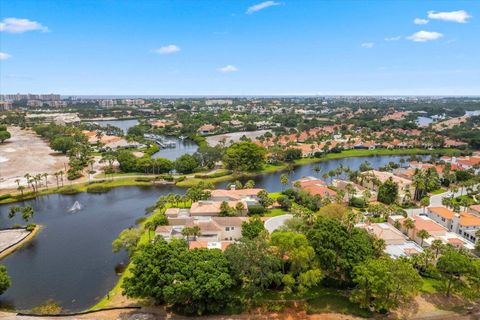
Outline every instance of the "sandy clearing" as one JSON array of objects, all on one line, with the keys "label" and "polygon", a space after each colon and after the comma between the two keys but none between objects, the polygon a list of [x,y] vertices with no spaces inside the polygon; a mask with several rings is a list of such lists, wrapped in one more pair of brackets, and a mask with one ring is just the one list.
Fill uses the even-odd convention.
[{"label": "sandy clearing", "polygon": [[206,138],[207,143],[211,146],[214,146],[218,144],[219,144],[224,138],[226,142],[226,146],[231,144],[231,140],[233,140],[233,142],[238,142],[243,135],[252,140],[255,140],[255,138],[260,136],[269,131],[271,132],[271,130],[259,130],[255,131],[247,131],[235,132],[223,134],[208,136]]},{"label": "sandy clearing", "polygon": [[[34,175],[42,173],[53,173],[62,169],[65,170],[65,167],[68,162],[68,158],[61,154],[52,150],[47,143],[33,132],[29,130],[22,130],[17,127],[9,127],[8,131],[12,134],[12,138],[0,145],[0,190],[5,189],[16,189],[17,186],[16,179],[20,179],[21,184],[26,185],[26,180],[23,176],[27,173]],[[53,184],[55,179],[52,175],[48,181]]]}]

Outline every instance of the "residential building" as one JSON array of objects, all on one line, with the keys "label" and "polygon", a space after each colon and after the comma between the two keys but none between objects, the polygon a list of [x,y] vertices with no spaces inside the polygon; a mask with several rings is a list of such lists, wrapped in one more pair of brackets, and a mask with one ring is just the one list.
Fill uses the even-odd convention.
[{"label": "residential building", "polygon": [[363,223],[356,226],[363,228],[370,234],[376,237],[376,238],[384,240],[386,246],[384,251],[388,254],[393,258],[396,258],[404,256],[411,256],[423,252],[423,248],[414,242],[407,239],[407,237],[389,223],[381,223],[363,224]]},{"label": "residential building", "polygon": [[402,202],[406,195],[413,195],[415,190],[411,180],[401,177],[389,172],[380,171],[376,170],[370,170],[362,173],[362,179],[361,185],[373,191],[378,192],[379,186],[387,181],[387,180],[392,179],[392,181],[398,185],[398,192],[399,200]]},{"label": "residential building", "polygon": [[476,234],[480,229],[480,216],[469,212],[464,212],[456,213],[444,207],[428,207],[428,215],[430,218],[446,228],[448,230],[457,234],[474,243],[478,240]]},{"label": "residential building", "polygon": [[[213,201],[204,200],[193,203],[190,209],[190,216],[217,216],[220,214],[222,201]],[[237,203],[242,203],[244,209],[242,210],[241,215],[244,216],[248,213],[248,206],[247,202],[243,200],[237,201],[226,201],[230,208],[236,208]]]},{"label": "residential building", "polygon": [[232,189],[228,190],[224,189],[216,189],[211,191],[211,196],[209,200],[214,201],[238,201],[242,200],[246,202],[248,206],[258,204],[258,193],[264,190],[259,188],[250,188],[248,189]]},{"label": "residential building", "polygon": [[208,124],[204,124],[206,125],[202,125],[198,130],[198,132],[202,135],[207,135],[213,133],[216,127],[214,125]]}]

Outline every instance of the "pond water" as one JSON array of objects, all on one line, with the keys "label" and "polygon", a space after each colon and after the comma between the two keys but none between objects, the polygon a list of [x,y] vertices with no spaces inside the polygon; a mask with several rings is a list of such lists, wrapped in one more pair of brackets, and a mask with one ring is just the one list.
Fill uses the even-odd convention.
[{"label": "pond water", "polygon": [[174,137],[168,137],[167,140],[176,142],[175,148],[169,148],[161,149],[156,153],[152,155],[152,158],[165,158],[170,160],[174,160],[181,156],[185,154],[192,154],[196,152],[198,148],[198,146],[194,141],[186,139],[182,140]]},{"label": "pond water", "polygon": [[[174,186],[160,187],[119,187],[102,194],[81,193],[74,195],[48,195],[19,205],[32,205],[36,211],[32,221],[44,227],[32,241],[0,262],[6,266],[12,279],[12,285],[0,298],[0,306],[23,310],[38,306],[51,298],[62,306],[64,311],[76,311],[83,310],[93,305],[105,296],[118,280],[115,268],[120,265],[128,263],[126,253],[112,253],[111,243],[123,229],[134,226],[137,219],[145,216],[145,208],[154,204],[158,197],[170,193],[184,194],[185,190]],[[378,156],[374,157],[349,158],[329,161],[297,167],[289,176],[290,182],[306,175],[316,175],[313,169],[317,164],[322,170],[318,175],[321,179],[323,174],[342,165],[357,170],[362,162],[369,161],[372,167],[377,168],[385,165],[391,161],[399,163],[403,156]],[[283,172],[276,172],[254,178],[257,186],[264,188],[271,192],[281,191],[280,176]],[[0,229],[23,221],[8,218],[8,208],[12,205],[0,205]],[[82,209],[70,211],[76,201]],[[226,187],[227,183],[222,183],[217,187]]]},{"label": "pond water", "polygon": [[422,126],[427,126],[432,123],[433,123],[434,119],[427,117],[419,116],[416,121],[417,125]]},{"label": "pond water", "polygon": [[125,134],[127,133],[128,129],[138,124],[140,122],[136,119],[127,119],[123,120],[109,120],[95,121],[93,122],[103,127],[105,127],[108,125],[114,126],[119,128],[122,129]]},{"label": "pond water", "polygon": [[[29,309],[51,299],[60,304],[65,311],[76,311],[86,309],[102,299],[115,284],[118,279],[115,269],[118,265],[128,263],[126,253],[112,253],[111,243],[123,229],[133,226],[138,218],[145,216],[145,208],[152,205],[160,195],[167,194],[171,192],[182,193],[184,189],[164,186],[160,188],[119,187],[102,194],[81,193],[74,195],[48,195],[24,203],[34,207],[35,213],[32,221],[44,227],[32,241],[4,259],[0,263],[6,265],[13,284],[0,298],[0,306],[14,308],[18,310]],[[8,220],[8,209],[10,205],[1,205],[0,210],[0,228],[9,227],[16,223],[23,223],[18,219]],[[82,210],[69,211],[77,200]]]},{"label": "pond water", "polygon": [[[403,159],[407,162],[408,156],[373,156],[369,157],[360,157],[339,159],[299,166],[294,169],[289,175],[290,183],[305,176],[314,176],[331,183],[331,178],[324,179],[322,175],[342,165],[353,170],[358,170],[361,163],[367,160],[373,168],[377,169],[386,165],[390,162],[394,162],[400,164],[400,160]],[[285,188],[280,183],[280,176],[287,171],[279,171],[272,173],[266,174],[252,178],[239,179],[243,184],[248,180],[254,180],[256,187],[263,188],[271,192],[278,192]],[[218,188],[226,188],[231,182],[222,182],[217,185]],[[317,165],[322,170],[317,174],[314,170]],[[342,175],[336,178],[346,178]]]}]

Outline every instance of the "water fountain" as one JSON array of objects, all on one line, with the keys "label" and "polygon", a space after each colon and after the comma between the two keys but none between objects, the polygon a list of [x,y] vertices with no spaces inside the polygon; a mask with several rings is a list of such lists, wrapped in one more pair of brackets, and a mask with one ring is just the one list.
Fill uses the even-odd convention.
[{"label": "water fountain", "polygon": [[81,204],[77,201],[75,201],[75,202],[71,208],[70,207],[69,212],[72,212],[77,211],[82,209],[82,208]]}]

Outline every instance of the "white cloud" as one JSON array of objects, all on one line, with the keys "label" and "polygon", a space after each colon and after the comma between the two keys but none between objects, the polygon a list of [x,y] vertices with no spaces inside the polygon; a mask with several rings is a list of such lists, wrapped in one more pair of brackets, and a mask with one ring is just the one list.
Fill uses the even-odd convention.
[{"label": "white cloud", "polygon": [[154,50],[154,52],[161,54],[170,54],[178,52],[182,49],[176,45],[170,44],[171,45],[164,46]]},{"label": "white cloud", "polygon": [[391,37],[387,37],[383,39],[386,41],[397,41],[401,39],[401,37],[399,36],[395,36]]},{"label": "white cloud", "polygon": [[436,40],[444,36],[443,35],[443,34],[438,32],[424,31],[419,31],[407,37],[407,39],[416,42],[424,42],[434,40]]},{"label": "white cloud", "polygon": [[0,60],[6,60],[10,58],[12,56],[8,54],[3,52],[0,52]]},{"label": "white cloud", "polygon": [[445,12],[441,12],[429,11],[428,14],[428,18],[432,19],[462,23],[466,23],[469,18],[471,18],[471,16],[464,10],[459,10],[457,11]]},{"label": "white cloud", "polygon": [[280,4],[279,2],[271,1],[266,1],[252,6],[247,9],[246,14],[252,14],[261,10],[265,9],[269,7],[281,5]]},{"label": "white cloud", "polygon": [[367,43],[362,43],[361,46],[362,48],[366,48],[369,49],[374,47],[374,43],[372,42],[365,42]]},{"label": "white cloud", "polygon": [[422,25],[428,24],[429,20],[428,19],[416,18],[415,18],[413,22],[415,23],[413,24]]},{"label": "white cloud", "polygon": [[218,71],[224,73],[230,73],[235,72],[239,70],[238,68],[232,65],[226,65],[226,66],[219,68]]},{"label": "white cloud", "polygon": [[33,31],[38,30],[42,32],[47,32],[50,30],[38,22],[26,19],[10,18],[5,18],[0,24],[0,31],[4,32],[15,33],[23,33],[29,31]]}]

